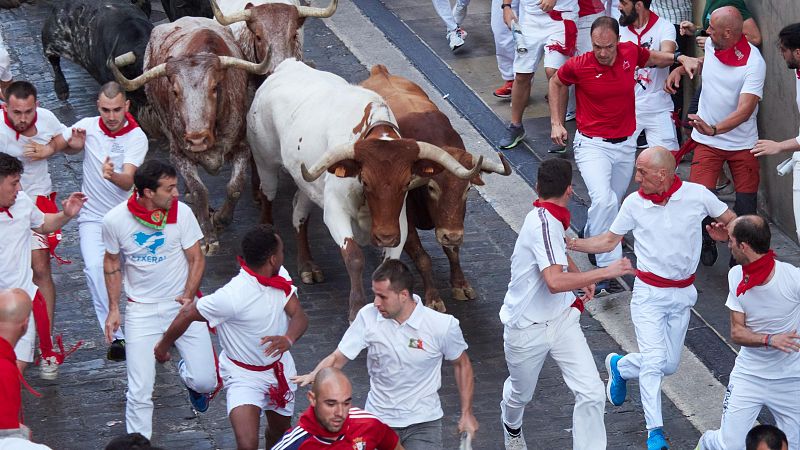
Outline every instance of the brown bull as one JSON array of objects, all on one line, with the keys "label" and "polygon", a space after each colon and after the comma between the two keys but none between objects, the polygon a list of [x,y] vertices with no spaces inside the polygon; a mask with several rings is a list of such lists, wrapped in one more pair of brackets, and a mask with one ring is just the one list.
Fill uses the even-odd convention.
[{"label": "brown bull", "polygon": [[[445,170],[432,177],[427,184],[409,191],[406,201],[408,234],[404,249],[413,260],[423,279],[425,301],[426,305],[443,312],[446,308],[434,284],[431,259],[421,244],[417,229],[427,230],[435,229],[435,234],[450,262],[450,280],[453,298],[457,300],[475,299],[477,294],[466,279],[460,266],[459,253],[463,240],[467,193],[471,184],[484,185],[478,174],[470,179],[462,179]],[[372,68],[370,77],[362,83],[363,87],[374,91],[383,97],[394,114],[403,137],[431,143],[442,148],[465,167],[472,168],[474,164],[472,155],[466,151],[462,139],[453,128],[447,116],[442,113],[419,86],[404,78],[390,74],[385,66],[378,65]],[[481,172],[508,175],[512,172],[504,157],[500,155],[502,165],[485,161],[481,164]]]},{"label": "brown bull", "polygon": [[[144,56],[144,74],[132,80],[125,79],[116,66],[128,63],[134,58],[125,54],[117,59],[117,64],[110,64],[117,80],[128,90],[134,90],[145,84],[146,95],[170,143],[170,158],[177,167],[185,181],[194,211],[205,237],[204,250],[209,254],[215,253],[219,248],[216,226],[222,227],[230,223],[244,183],[250,153],[245,138],[245,116],[247,109],[247,73],[266,73],[266,61],[258,65],[242,59],[242,55],[229,30],[211,19],[191,17],[184,17],[174,22],[161,25],[154,28]],[[197,164],[202,165],[210,174],[216,174],[227,160],[232,163],[232,173],[226,189],[226,198],[221,208],[211,216],[208,199],[208,191],[197,173]]]}]

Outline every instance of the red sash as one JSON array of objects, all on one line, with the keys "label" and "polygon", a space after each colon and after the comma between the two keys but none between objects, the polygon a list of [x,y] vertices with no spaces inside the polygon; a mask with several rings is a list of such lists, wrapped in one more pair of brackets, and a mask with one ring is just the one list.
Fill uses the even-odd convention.
[{"label": "red sash", "polygon": [[692,285],[696,278],[695,274],[693,274],[688,278],[681,280],[673,280],[662,277],[650,272],[639,271],[637,268],[636,273],[636,277],[640,279],[643,282],[651,286],[662,288],[684,288]]},{"label": "red sash", "polygon": [[683,144],[677,152],[671,151],[674,156],[676,161],[676,165],[678,165],[686,154],[694,150],[699,144],[691,138],[688,138]]},{"label": "red sash", "polygon": [[41,293],[37,290],[32,303],[32,310],[37,334],[39,335],[39,339],[40,351],[42,358],[47,358],[55,355],[58,365],[62,364],[66,357],[76,351],[83,344],[83,340],[79,341],[67,351],[65,352],[61,334],[56,336],[56,344],[58,347],[58,351],[54,351],[50,329],[50,323],[45,300]]},{"label": "red sash", "polygon": [[99,126],[103,133],[107,135],[108,137],[115,138],[126,134],[139,126],[133,116],[128,112],[125,113],[126,123],[123,127],[116,131],[111,131],[105,124],[101,118],[99,118]]},{"label": "red sash", "polygon": [[563,21],[565,28],[565,43],[556,42],[547,46],[547,49],[561,53],[567,56],[572,56],[576,53],[577,47],[577,24],[573,21],[564,19],[561,11],[552,10],[548,14],[553,21]]},{"label": "red sash", "polygon": [[247,364],[228,357],[228,359],[236,365],[247,370],[258,372],[263,372],[272,369],[277,382],[277,386],[270,386],[268,390],[268,395],[270,399],[270,403],[279,408],[285,408],[288,403],[294,399],[294,394],[290,389],[284,374],[283,364],[278,360],[267,366],[260,366]]},{"label": "red sash", "polygon": [[9,218],[13,219],[13,216],[10,211],[9,208],[2,207],[1,209],[0,207],[0,213],[5,213],[7,214]]},{"label": "red sash", "polygon": [[578,309],[580,313],[583,313],[585,309],[584,303],[582,299],[578,297],[576,297],[575,301],[569,306]]},{"label": "red sash", "polygon": [[[40,211],[46,214],[56,214],[60,212],[55,201],[57,193],[53,192],[48,196],[40,195],[36,197],[35,204]],[[47,245],[51,256],[60,264],[71,264],[71,261],[60,257],[55,251],[57,247],[62,239],[61,229],[58,229],[46,236]]]}]

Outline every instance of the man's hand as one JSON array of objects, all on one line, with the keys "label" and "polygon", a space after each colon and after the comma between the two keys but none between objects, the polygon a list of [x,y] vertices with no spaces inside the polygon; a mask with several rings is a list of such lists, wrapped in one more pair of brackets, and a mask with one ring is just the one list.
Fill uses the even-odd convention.
[{"label": "man's hand", "polygon": [[458,423],[458,429],[459,433],[467,432],[473,437],[474,437],[479,427],[479,425],[476,419],[470,411],[469,413],[463,413]]},{"label": "man's hand", "polygon": [[277,336],[266,336],[261,338],[261,345],[269,344],[264,351],[264,354],[269,357],[276,357],[287,351],[291,348],[292,344],[287,336],[281,335]]},{"label": "man's hand", "polygon": [[791,332],[789,333],[772,335],[769,342],[770,346],[787,353],[796,352],[800,351],[800,336],[795,332]]},{"label": "man's hand", "polygon": [[53,155],[56,151],[49,145],[42,144],[30,141],[26,144],[23,149],[23,157],[24,157],[33,161],[37,161],[46,159]]},{"label": "man's hand", "polygon": [[701,118],[696,114],[689,114],[687,117],[691,126],[701,134],[710,136],[715,134],[714,129]]},{"label": "man's hand", "polygon": [[563,124],[552,125],[551,132],[551,138],[552,142],[559,146],[563,147],[567,145],[568,137],[568,133],[566,129]]},{"label": "man's hand", "polygon": [[111,159],[107,156],[103,164],[102,169],[102,174],[103,178],[110,181],[114,173],[115,166]]},{"label": "man's hand", "polygon": [[159,340],[157,344],[155,345],[154,350],[155,359],[160,363],[165,363],[171,359],[171,355],[168,348],[164,348],[163,340]]},{"label": "man's hand", "polygon": [[680,87],[682,77],[684,73],[683,65],[669,73],[667,80],[666,79],[664,90],[668,93],[674,95]]},{"label": "man's hand", "polygon": [[70,148],[76,149],[80,149],[84,147],[86,139],[86,130],[81,128],[72,128],[72,136],[68,139],[67,143]]},{"label": "man's hand", "polygon": [[296,384],[301,387],[303,387],[314,383],[315,373],[309,373],[307,374],[294,376],[289,378],[289,381]]},{"label": "man's hand", "polygon": [[750,151],[754,156],[758,157],[762,156],[773,155],[781,153],[781,148],[780,143],[770,140],[758,140],[754,148]]},{"label": "man's hand", "polygon": [[706,226],[706,229],[710,236],[714,241],[723,242],[727,242],[729,238],[729,234],[726,225],[719,222],[714,222]]},{"label": "man's hand", "polygon": [[108,314],[105,325],[105,335],[106,339],[109,344],[114,340],[114,333],[119,329],[120,325],[120,313],[118,309],[111,309]]},{"label": "man's hand", "polygon": [[683,55],[683,60],[682,58],[681,65],[683,66],[685,73],[689,75],[690,79],[693,79],[698,70],[701,68],[703,61],[702,59],[690,57]]},{"label": "man's hand", "polygon": [[685,36],[691,36],[695,34],[697,29],[696,25],[690,21],[682,21],[679,26],[680,28],[680,35]]},{"label": "man's hand", "polygon": [[503,8],[503,18],[504,22],[510,31],[513,22],[518,22],[518,18],[512,8],[508,7]]},{"label": "man's hand", "polygon": [[66,199],[62,201],[62,210],[65,215],[70,218],[75,217],[79,212],[88,199],[86,195],[80,192],[74,192]]},{"label": "man's hand", "polygon": [[580,289],[583,293],[584,294],[580,297],[584,302],[592,300],[594,297],[596,286],[595,284],[591,284],[587,286]]},{"label": "man's hand", "polygon": [[182,305],[182,307],[184,307],[192,303],[194,299],[182,296],[180,296],[175,299],[175,301]]},{"label": "man's hand", "polygon": [[605,269],[609,271],[609,278],[615,278],[620,277],[624,275],[633,275],[635,271],[630,260],[626,257],[625,257],[613,262]]},{"label": "man's hand", "polygon": [[556,0],[539,0],[539,5],[542,11],[545,12],[549,12],[553,10],[555,6],[556,2]]}]

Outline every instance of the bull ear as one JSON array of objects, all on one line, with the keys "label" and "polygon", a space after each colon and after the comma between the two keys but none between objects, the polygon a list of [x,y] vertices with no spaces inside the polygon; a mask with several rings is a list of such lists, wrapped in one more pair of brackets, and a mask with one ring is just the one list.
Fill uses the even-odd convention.
[{"label": "bull ear", "polygon": [[360,173],[361,169],[360,164],[356,160],[350,159],[345,159],[331,165],[327,170],[328,172],[333,174],[340,178],[355,177]]},{"label": "bull ear", "polygon": [[433,161],[425,159],[421,159],[414,162],[412,169],[412,174],[422,177],[432,177],[438,174],[445,169],[439,164]]},{"label": "bull ear", "polygon": [[245,5],[244,9],[250,9],[254,7],[253,3],[249,2]]}]

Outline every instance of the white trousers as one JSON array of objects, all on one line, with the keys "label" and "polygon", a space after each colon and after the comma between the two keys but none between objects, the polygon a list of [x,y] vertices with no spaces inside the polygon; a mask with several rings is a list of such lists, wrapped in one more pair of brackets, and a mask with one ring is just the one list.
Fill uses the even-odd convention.
[{"label": "white trousers", "polygon": [[[152,435],[153,391],[156,372],[156,363],[154,355],[154,347],[176,316],[180,308],[180,304],[173,301],[155,303],[128,302],[126,306],[125,322],[126,338],[126,358],[128,385],[126,409],[126,425],[128,433],[138,432],[149,439]],[[179,375],[186,386],[200,393],[212,393],[217,383],[214,354],[206,323],[194,321],[175,344],[185,363]]]},{"label": "white trousers", "polygon": [[637,278],[634,284],[631,302],[631,316],[635,329],[639,352],[626,355],[619,361],[617,366],[621,376],[626,380],[638,379],[647,430],[663,426],[661,402],[661,382],[664,376],[675,373],[678,367],[690,316],[690,309],[696,302],[697,292],[694,286],[683,288],[659,288],[648,285]]},{"label": "white trousers", "polygon": [[[88,288],[100,327],[104,333],[108,313],[108,296],[104,279],[103,262],[105,251],[102,236],[102,221],[87,221],[79,222],[80,249],[84,263],[84,271]],[[121,328],[114,333],[114,339],[125,339]]]},{"label": "white trousers", "polygon": [[792,157],[795,163],[793,169],[793,209],[798,238],[800,241],[800,151],[794,153]]},{"label": "white trousers", "polygon": [[663,112],[645,114],[637,113],[636,118],[637,124],[637,128],[633,136],[638,138],[643,130],[646,132],[647,143],[649,147],[660,146],[672,151],[679,148],[676,132],[675,125],[672,119],[672,111],[661,111]]},{"label": "white trousers", "polygon": [[[590,139],[577,132],[574,139],[573,146],[576,163],[589,192],[591,203],[588,213],[588,219],[584,232],[585,237],[591,237],[607,232],[616,216],[631,180],[633,172],[636,148],[635,143],[635,138],[628,138],[625,142],[614,144],[597,139]],[[598,267],[606,267],[614,261],[622,257],[621,245],[617,245],[611,252],[596,255]]]},{"label": "white trousers", "polygon": [[532,399],[541,369],[547,355],[551,356],[559,366],[565,382],[575,397],[572,428],[574,450],[606,449],[606,432],[604,422],[605,390],[579,322],[580,312],[574,308],[570,308],[553,320],[520,329],[506,327],[504,331],[504,349],[509,375],[504,384],[501,405],[502,422],[513,428],[521,428],[525,406]]},{"label": "white trousers", "polygon": [[[450,0],[432,0],[433,5],[435,10],[447,27],[447,31],[455,30],[461,24],[457,24],[453,15]],[[464,6],[469,4],[470,0],[456,0],[456,2]]]},{"label": "white trousers", "polygon": [[705,450],[745,450],[745,439],[748,432],[754,425],[762,406],[766,406],[775,418],[777,427],[786,434],[790,450],[800,450],[800,380],[799,376],[781,379],[767,379],[742,373],[736,364],[731,373],[723,404],[723,412],[720,430],[708,430],[701,436],[699,448]]},{"label": "white trousers", "polygon": [[[502,78],[507,81],[514,80],[515,76],[513,66],[515,55],[515,46],[511,31],[505,23],[503,19],[503,11],[501,7],[503,0],[492,0],[490,8],[490,21],[494,39],[496,52],[497,66]],[[511,7],[515,14],[519,17],[519,0],[512,0]]]}]

